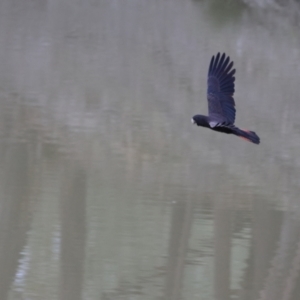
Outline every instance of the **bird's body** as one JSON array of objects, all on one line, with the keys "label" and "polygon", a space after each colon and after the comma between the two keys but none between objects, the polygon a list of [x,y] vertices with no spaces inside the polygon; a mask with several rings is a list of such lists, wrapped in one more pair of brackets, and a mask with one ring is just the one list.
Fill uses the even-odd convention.
[{"label": "bird's body", "polygon": [[196,115],[192,118],[192,122],[199,126],[210,128],[212,130],[229,134],[233,134],[252,142],[256,144],[260,144],[260,140],[255,132],[241,129],[234,125],[236,109],[235,108],[235,102],[233,98],[234,91],[235,69],[232,70],[233,62],[230,62],[230,58],[225,56],[225,52],[220,58],[220,52],[215,57],[213,56],[210,63],[208,74],[208,87],[207,92],[208,108],[209,116],[200,115]]}]

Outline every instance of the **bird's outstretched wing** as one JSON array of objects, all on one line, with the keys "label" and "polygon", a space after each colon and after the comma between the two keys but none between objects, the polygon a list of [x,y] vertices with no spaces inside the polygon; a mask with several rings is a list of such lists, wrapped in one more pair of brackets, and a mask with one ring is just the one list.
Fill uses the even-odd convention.
[{"label": "bird's outstretched wing", "polygon": [[235,77],[233,76],[235,73],[235,69],[232,70],[233,62],[230,62],[230,57],[226,57],[225,52],[221,57],[219,52],[217,55],[212,57],[209,68],[208,75],[208,85],[207,94],[209,117],[217,123],[223,123],[234,124],[236,111],[235,108],[235,102],[233,96],[235,90],[234,86]]}]

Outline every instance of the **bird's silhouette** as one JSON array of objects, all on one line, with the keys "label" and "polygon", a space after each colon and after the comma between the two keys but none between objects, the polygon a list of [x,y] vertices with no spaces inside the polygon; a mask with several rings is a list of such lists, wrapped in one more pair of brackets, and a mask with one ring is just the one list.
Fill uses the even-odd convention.
[{"label": "bird's silhouette", "polygon": [[234,66],[232,60],[230,63],[230,57],[223,53],[221,57],[219,52],[216,56],[213,56],[210,62],[208,73],[208,86],[207,90],[208,110],[208,116],[200,115],[195,115],[191,121],[196,125],[209,128],[215,131],[236,135],[253,143],[258,144],[260,143],[260,139],[255,132],[239,128],[234,125],[236,111],[235,106],[235,102],[233,97],[235,84],[234,85],[235,79],[234,75],[236,70],[231,68]]}]

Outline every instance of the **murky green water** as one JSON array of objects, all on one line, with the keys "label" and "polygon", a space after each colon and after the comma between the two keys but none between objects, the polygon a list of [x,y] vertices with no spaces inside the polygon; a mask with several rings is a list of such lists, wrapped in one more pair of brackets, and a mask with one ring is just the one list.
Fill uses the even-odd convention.
[{"label": "murky green water", "polygon": [[[2,0],[0,4],[0,256],[0,299],[66,300],[173,299],[230,300],[298,300],[300,296],[300,102],[299,89],[300,59],[300,6],[295,2],[274,6],[272,1],[254,1],[248,6],[241,1],[145,0],[57,1]],[[195,113],[207,113],[206,76],[210,57],[219,51],[226,52],[234,60],[237,71],[236,80],[237,125],[257,132],[261,138],[261,145],[257,146],[237,138],[193,126],[189,121]]]}]

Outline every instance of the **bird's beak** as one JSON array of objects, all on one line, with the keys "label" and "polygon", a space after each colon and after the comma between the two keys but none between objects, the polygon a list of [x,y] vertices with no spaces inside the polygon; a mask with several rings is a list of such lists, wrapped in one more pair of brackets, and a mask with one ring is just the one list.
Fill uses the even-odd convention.
[{"label": "bird's beak", "polygon": [[195,124],[195,121],[192,117],[191,122],[193,124]]}]

